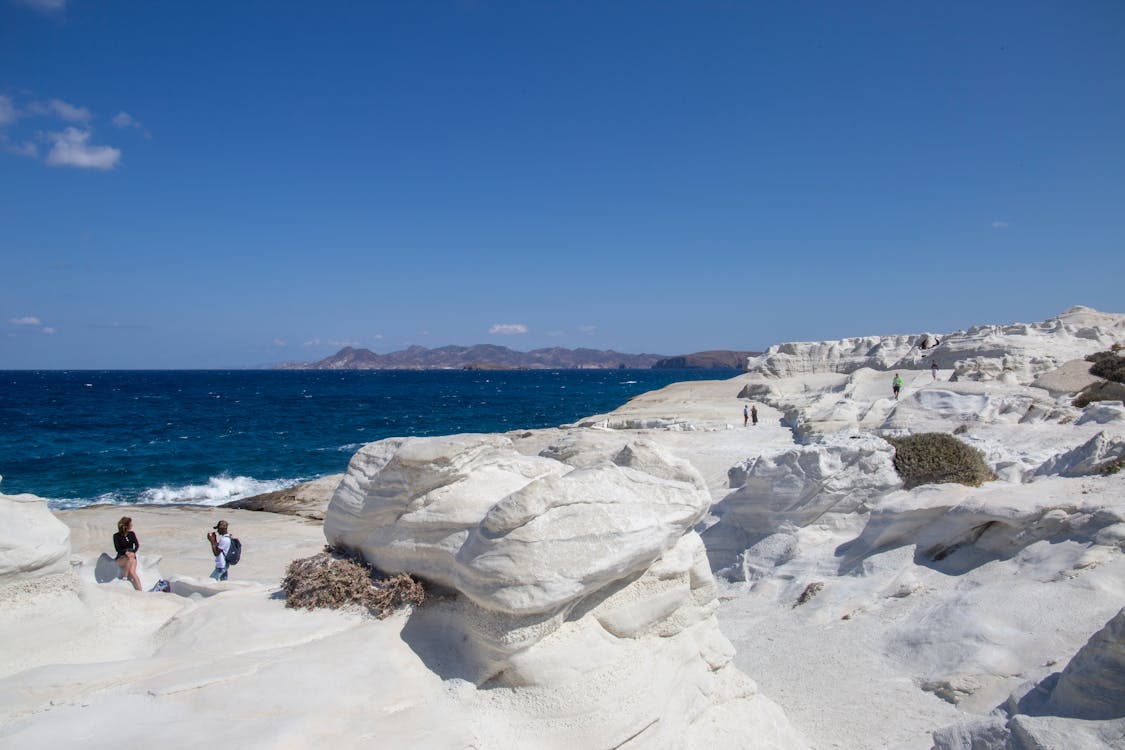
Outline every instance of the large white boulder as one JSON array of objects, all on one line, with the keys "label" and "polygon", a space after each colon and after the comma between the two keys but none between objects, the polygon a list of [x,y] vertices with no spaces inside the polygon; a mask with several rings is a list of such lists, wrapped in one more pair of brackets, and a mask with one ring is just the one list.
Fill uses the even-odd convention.
[{"label": "large white boulder", "polygon": [[519,454],[507,438],[493,435],[460,435],[451,437],[390,439],[369,445],[357,453],[327,512],[324,531],[330,543],[362,551],[371,563],[388,572],[408,572],[457,590],[485,609],[519,615],[556,612],[612,582],[649,567],[702,517],[711,502],[697,473],[687,463],[664,454],[654,445],[632,445],[598,465],[576,468],[548,458]]},{"label": "large white boulder", "polygon": [[355,549],[383,572],[407,572],[427,580],[438,594],[414,613],[402,636],[437,674],[490,688],[486,693],[502,701],[508,720],[539,747],[618,746],[629,741],[639,747],[701,747],[722,736],[729,746],[802,747],[803,743],[774,704],[759,694],[753,682],[732,665],[733,649],[716,622],[717,592],[703,544],[693,528],[710,507],[710,496],[698,471],[651,441],[598,437],[559,442],[537,455],[520,454],[508,438],[492,435],[459,435],[450,437],[390,439],[369,445],[357,452],[327,511],[324,533],[331,544]]},{"label": "large white boulder", "polygon": [[12,495],[0,495],[0,585],[23,579],[39,577],[69,571],[70,541],[70,530],[50,512],[46,500],[30,494]]}]

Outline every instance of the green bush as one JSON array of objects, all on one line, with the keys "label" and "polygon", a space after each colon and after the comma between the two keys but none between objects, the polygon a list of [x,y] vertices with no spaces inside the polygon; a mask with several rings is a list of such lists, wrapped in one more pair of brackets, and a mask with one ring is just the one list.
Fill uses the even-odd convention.
[{"label": "green bush", "polygon": [[1086,356],[1086,360],[1091,362],[1090,373],[1097,376],[1116,383],[1125,383],[1125,356],[1118,355],[1115,349]]},{"label": "green bush", "polygon": [[409,604],[421,605],[425,597],[423,584],[405,574],[382,578],[374,568],[361,559],[326,546],[325,551],[311,557],[295,560],[288,566],[282,586],[287,598],[287,606],[294,608],[340,608],[352,605],[362,606],[380,619],[385,619],[397,609]]},{"label": "green bush", "polygon": [[993,480],[995,476],[984,460],[983,454],[952,436],[944,433],[923,433],[900,438],[887,438],[888,442],[895,448],[894,467],[903,480],[906,489],[932,483],[959,483],[970,486],[980,486],[983,482]]}]

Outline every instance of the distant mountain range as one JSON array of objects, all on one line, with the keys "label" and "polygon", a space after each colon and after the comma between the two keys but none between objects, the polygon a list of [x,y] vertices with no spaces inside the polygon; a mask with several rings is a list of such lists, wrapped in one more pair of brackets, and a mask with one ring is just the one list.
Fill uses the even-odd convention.
[{"label": "distant mountain range", "polygon": [[411,369],[596,369],[701,368],[743,368],[749,352],[715,351],[672,357],[654,354],[627,354],[614,351],[583,348],[570,349],[554,347],[522,352],[498,345],[450,346],[431,349],[416,345],[403,350],[381,355],[364,348],[345,347],[335,354],[314,363],[290,363],[279,365],[277,369],[324,370]]}]

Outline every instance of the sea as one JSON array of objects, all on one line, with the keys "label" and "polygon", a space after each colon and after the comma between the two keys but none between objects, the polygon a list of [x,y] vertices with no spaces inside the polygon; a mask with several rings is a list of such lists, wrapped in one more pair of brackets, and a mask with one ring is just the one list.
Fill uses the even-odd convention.
[{"label": "sea", "polygon": [[366,443],[393,436],[426,436],[554,427],[617,408],[636,395],[679,381],[735,377],[738,370],[306,371],[269,370],[193,371],[0,371],[0,493],[31,493],[48,499],[51,507],[62,509],[101,503],[221,504],[345,471],[352,455]]}]

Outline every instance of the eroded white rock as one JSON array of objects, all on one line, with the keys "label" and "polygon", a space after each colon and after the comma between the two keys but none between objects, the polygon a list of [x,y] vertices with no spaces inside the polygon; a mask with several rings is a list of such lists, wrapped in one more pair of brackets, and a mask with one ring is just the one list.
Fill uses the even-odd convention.
[{"label": "eroded white rock", "polygon": [[68,528],[50,513],[46,500],[30,494],[12,495],[0,495],[0,585],[21,579],[37,577],[69,571],[70,533]]}]

